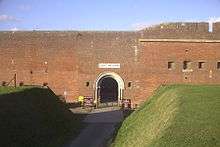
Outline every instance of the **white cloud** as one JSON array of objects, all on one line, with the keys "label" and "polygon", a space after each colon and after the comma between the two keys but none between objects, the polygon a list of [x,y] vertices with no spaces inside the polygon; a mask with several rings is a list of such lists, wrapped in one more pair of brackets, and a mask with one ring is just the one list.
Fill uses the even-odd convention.
[{"label": "white cloud", "polygon": [[147,27],[151,27],[161,23],[163,22],[142,22],[140,23],[136,23],[132,24],[132,26],[131,27],[135,30],[139,30],[143,29]]},{"label": "white cloud", "polygon": [[208,20],[208,22],[212,23],[219,22],[220,22],[220,17],[210,17]]},{"label": "white cloud", "polygon": [[1,15],[0,16],[0,22],[14,21],[19,21],[19,19],[15,18],[15,17],[3,14]]},{"label": "white cloud", "polygon": [[20,30],[16,27],[12,28],[11,27],[10,31],[18,31]]}]

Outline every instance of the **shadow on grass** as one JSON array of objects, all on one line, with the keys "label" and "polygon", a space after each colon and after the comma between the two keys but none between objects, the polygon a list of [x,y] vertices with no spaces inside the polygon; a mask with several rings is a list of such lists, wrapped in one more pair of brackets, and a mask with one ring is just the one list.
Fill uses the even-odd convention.
[{"label": "shadow on grass", "polygon": [[81,122],[84,117],[84,114],[73,114],[68,108],[50,89],[34,88],[25,88],[22,90],[8,93],[0,94],[0,147],[10,147],[14,146],[19,147],[60,147],[64,145],[69,139],[71,139],[78,134],[80,129],[84,126]]},{"label": "shadow on grass", "polygon": [[81,107],[81,104],[76,102],[77,103],[68,103],[66,104],[68,108],[76,108]]}]

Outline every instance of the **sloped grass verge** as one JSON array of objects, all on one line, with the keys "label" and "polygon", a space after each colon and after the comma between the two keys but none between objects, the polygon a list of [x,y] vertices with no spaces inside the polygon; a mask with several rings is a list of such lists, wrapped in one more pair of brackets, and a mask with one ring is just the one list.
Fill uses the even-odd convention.
[{"label": "sloped grass verge", "polygon": [[164,86],[159,89],[150,99],[141,106],[141,108],[131,114],[123,123],[116,137],[116,139],[112,146],[120,147],[139,146],[151,146],[155,147],[168,146],[209,146],[211,147],[220,146],[220,86],[208,86],[202,85],[198,86],[188,85],[173,85],[169,86]]}]

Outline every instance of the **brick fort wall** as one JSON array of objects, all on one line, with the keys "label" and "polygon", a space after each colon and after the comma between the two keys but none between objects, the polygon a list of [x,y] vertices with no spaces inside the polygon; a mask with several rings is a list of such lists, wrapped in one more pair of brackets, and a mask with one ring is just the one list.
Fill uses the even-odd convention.
[{"label": "brick fort wall", "polygon": [[[139,31],[48,31],[34,31],[0,32],[0,82],[11,80],[16,72],[17,78],[17,83],[23,83],[26,85],[41,85],[48,82],[48,86],[58,95],[65,95],[66,102],[72,102],[76,101],[79,95],[92,96],[94,97],[95,83],[99,75],[103,73],[110,72],[116,73],[123,79],[125,87],[123,91],[123,97],[131,99],[133,104],[139,104],[147,99],[157,87],[163,84],[220,84],[220,23],[214,23],[210,33],[208,23],[169,23],[167,24],[162,24],[144,29]],[[120,68],[99,68],[99,63],[115,63],[120,64]]]}]

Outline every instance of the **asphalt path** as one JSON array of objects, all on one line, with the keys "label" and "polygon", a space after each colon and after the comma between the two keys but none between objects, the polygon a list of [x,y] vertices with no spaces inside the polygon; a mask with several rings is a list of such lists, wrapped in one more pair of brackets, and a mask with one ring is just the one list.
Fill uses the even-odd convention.
[{"label": "asphalt path", "polygon": [[112,136],[113,135],[117,124],[121,122],[123,119],[123,115],[122,110],[102,109],[100,110],[94,109],[85,117],[84,122],[88,124],[87,125],[75,139],[70,143],[69,147],[105,147],[107,142]]}]

